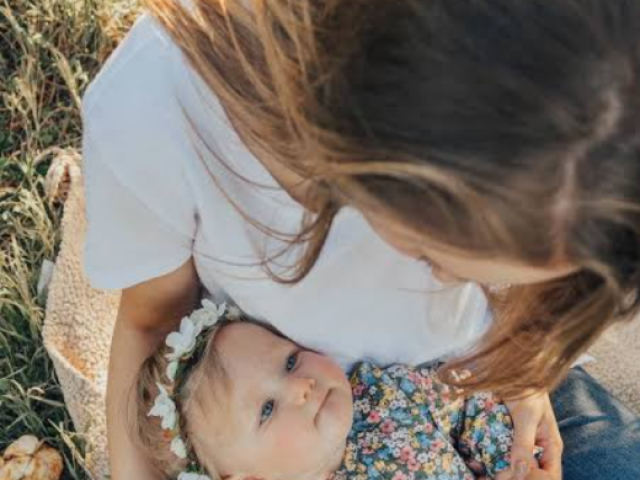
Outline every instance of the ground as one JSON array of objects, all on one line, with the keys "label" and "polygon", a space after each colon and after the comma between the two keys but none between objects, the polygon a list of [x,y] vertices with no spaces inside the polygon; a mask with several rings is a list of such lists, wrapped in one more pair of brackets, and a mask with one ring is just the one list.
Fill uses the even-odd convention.
[{"label": "ground", "polygon": [[63,479],[84,479],[82,438],[74,432],[51,364],[42,345],[41,330],[44,311],[44,299],[38,296],[36,288],[43,259],[54,259],[59,243],[58,227],[61,217],[61,206],[48,204],[44,195],[44,177],[52,157],[52,147],[80,149],[81,128],[80,99],[86,87],[106,58],[131,25],[139,8],[132,0],[0,0],[0,451],[22,434],[30,433],[45,439],[64,454],[66,467]]}]

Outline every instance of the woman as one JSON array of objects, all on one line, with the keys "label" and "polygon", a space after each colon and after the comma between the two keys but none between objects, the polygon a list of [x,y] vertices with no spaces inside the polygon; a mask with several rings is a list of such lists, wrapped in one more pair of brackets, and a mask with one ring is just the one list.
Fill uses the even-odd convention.
[{"label": "woman", "polygon": [[[200,283],[210,292],[221,289],[251,315],[271,322],[293,339],[334,356],[346,366],[359,359],[412,363],[449,358],[442,376],[466,390],[490,389],[506,397],[515,423],[514,478],[560,479],[563,442],[565,479],[640,478],[638,421],[581,371],[573,371],[554,396],[562,440],[548,393],[564,379],[572,362],[608,327],[637,313],[640,257],[640,3],[632,0],[439,0],[417,1],[264,0],[259,2],[196,0],[182,8],[175,0],[148,0],[153,17],[143,16],[92,85],[84,100],[88,227],[85,269],[95,288],[124,288],[113,344],[108,400],[113,478],[154,478],[152,469],[129,442],[123,408],[138,366],[197,300]],[[535,443],[546,449],[539,469],[530,456]],[[455,375],[460,368],[470,369],[471,376]]]}]

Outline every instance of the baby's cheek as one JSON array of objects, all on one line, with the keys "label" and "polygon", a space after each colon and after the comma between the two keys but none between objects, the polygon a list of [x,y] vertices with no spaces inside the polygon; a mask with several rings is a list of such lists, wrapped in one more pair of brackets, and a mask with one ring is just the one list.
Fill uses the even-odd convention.
[{"label": "baby's cheek", "polygon": [[304,448],[300,447],[299,437],[294,434],[295,430],[289,431],[283,430],[274,433],[273,430],[269,436],[264,436],[256,443],[252,449],[245,451],[245,455],[250,455],[251,459],[246,459],[251,465],[251,471],[257,476],[263,478],[290,478],[291,474],[297,472],[300,465],[304,465],[305,458],[302,458],[305,454]]},{"label": "baby's cheek", "polygon": [[273,445],[275,452],[295,452],[299,451],[303,452],[309,445],[309,434],[302,429],[297,429],[293,426],[289,428],[284,428],[279,431]]},{"label": "baby's cheek", "polygon": [[272,453],[275,458],[279,457],[287,459],[287,465],[296,470],[309,468],[312,461],[313,463],[313,453],[318,451],[318,435],[302,427],[292,425],[288,428],[282,428],[278,433],[272,444]]}]

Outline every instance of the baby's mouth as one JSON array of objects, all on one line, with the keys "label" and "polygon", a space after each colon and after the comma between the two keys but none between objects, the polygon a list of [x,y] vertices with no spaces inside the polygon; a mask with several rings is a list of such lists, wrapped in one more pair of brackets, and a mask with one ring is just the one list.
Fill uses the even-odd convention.
[{"label": "baby's mouth", "polygon": [[318,420],[323,408],[324,408],[326,402],[331,393],[332,389],[328,389],[324,394],[324,395],[320,402],[314,418],[314,424],[317,425]]}]

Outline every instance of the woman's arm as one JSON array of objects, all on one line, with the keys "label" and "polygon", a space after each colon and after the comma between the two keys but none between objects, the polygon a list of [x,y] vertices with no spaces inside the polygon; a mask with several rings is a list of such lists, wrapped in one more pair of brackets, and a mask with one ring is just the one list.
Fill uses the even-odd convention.
[{"label": "woman's arm", "polygon": [[134,382],[140,367],[146,358],[152,354],[184,315],[188,314],[195,308],[200,295],[200,285],[192,258],[181,267],[170,273],[123,290],[114,333],[110,359],[107,395],[107,421],[111,474],[112,480],[153,480],[157,478],[152,466],[140,450],[135,447],[130,435],[130,419],[135,419]]},{"label": "woman's arm", "polygon": [[[548,393],[540,393],[518,400],[506,401],[514,426],[514,441],[511,454],[511,458],[515,480],[531,479],[550,480],[562,480],[562,459],[563,443]],[[538,469],[532,453],[535,445],[541,446],[544,450]]]}]

